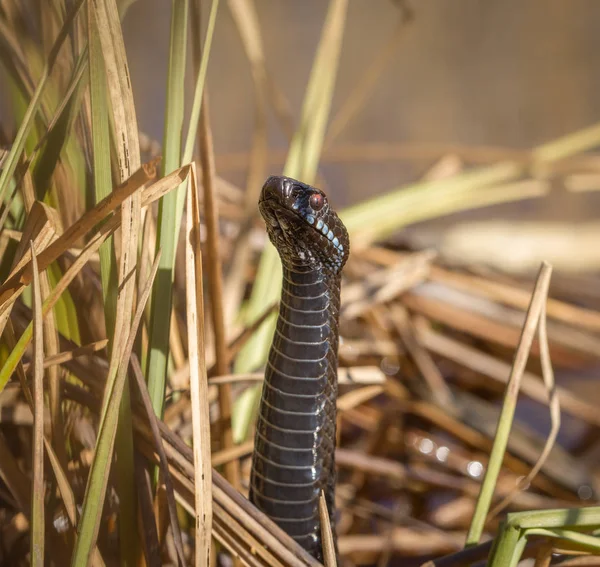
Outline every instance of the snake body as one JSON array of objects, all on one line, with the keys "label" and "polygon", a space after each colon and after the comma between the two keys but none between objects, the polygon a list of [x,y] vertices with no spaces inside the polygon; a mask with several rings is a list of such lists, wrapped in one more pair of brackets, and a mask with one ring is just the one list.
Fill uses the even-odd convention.
[{"label": "snake body", "polygon": [[335,535],[334,511],[336,422],[338,327],[341,273],[349,252],[349,241],[345,227],[330,206],[325,195],[313,187],[287,177],[273,176],[264,183],[259,202],[259,209],[266,223],[270,239],[279,253],[283,269],[283,282],[279,316],[267,364],[256,431],[250,483],[250,500],[318,560],[322,560],[321,531],[319,509],[320,493],[324,492],[333,530]]}]

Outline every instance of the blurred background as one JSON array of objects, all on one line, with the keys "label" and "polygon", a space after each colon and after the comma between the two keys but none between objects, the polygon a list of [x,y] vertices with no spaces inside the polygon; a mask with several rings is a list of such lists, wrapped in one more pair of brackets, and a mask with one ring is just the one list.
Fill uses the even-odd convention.
[{"label": "blurred background", "polygon": [[[372,80],[351,119],[329,139],[320,168],[321,179],[338,206],[346,206],[422,178],[439,161],[445,159],[449,175],[467,165],[493,163],[507,159],[526,158],[528,149],[594,124],[600,115],[600,36],[597,32],[600,4],[591,0],[529,0],[444,2],[429,0],[417,2],[358,0],[350,2],[332,111],[333,120],[366,81]],[[598,262],[593,251],[585,250],[599,234],[588,222],[595,218],[600,201],[595,191],[564,191],[562,178],[556,178],[546,198],[527,200],[453,215],[408,228],[403,235],[419,245],[433,245],[465,260],[493,262],[511,271],[531,271],[544,256],[564,271],[596,270]],[[240,186],[244,186],[256,115],[251,73],[236,25],[229,10],[219,11],[208,79],[218,174]],[[322,0],[263,0],[256,3],[270,77],[284,97],[290,114],[297,121],[327,6]],[[161,0],[134,1],[123,22],[140,129],[152,139],[161,141],[167,64],[170,4]],[[270,110],[268,118],[269,140],[268,173],[281,173],[289,141]],[[462,225],[463,221],[520,221],[508,236],[504,224]],[[508,259],[502,251],[514,244],[529,251]],[[561,246],[564,230],[575,230]],[[585,257],[580,261],[572,255],[578,248]],[[590,159],[585,167],[596,167]],[[478,242],[469,242],[472,233]]]},{"label": "blurred background", "polygon": [[[342,409],[341,447],[347,452],[339,482],[343,515],[340,527],[347,555],[357,564],[386,564],[388,529],[402,523],[394,551],[414,558],[410,566],[462,548],[487,460],[498,413],[536,273],[543,259],[554,265],[548,304],[550,347],[563,413],[558,442],[536,481],[511,504],[512,511],[598,503],[600,491],[598,389],[600,233],[600,3],[596,0],[395,0],[350,0],[348,6],[332,105],[315,184],[326,190],[352,232],[352,254],[345,271],[340,358],[342,370],[371,372],[364,384],[349,379],[342,394],[352,394],[357,386],[368,391]],[[214,137],[222,264],[204,253],[205,274],[224,272],[224,294],[207,286],[207,358],[215,379],[227,372],[217,369],[212,302],[223,301],[229,348],[279,296],[261,297],[259,257],[267,240],[255,198],[266,175],[283,173],[291,138],[299,124],[307,87],[330,3],[323,0],[229,0],[221,2],[208,68],[211,133]],[[122,0],[116,4],[125,11],[122,24],[144,161],[163,152],[172,1],[163,0]],[[536,462],[551,428],[546,391],[541,386],[541,350],[536,340],[508,451],[514,460],[505,463],[497,494],[506,497]],[[80,110],[69,136],[73,147],[56,157],[48,176],[35,179],[37,192],[48,191],[66,227],[90,207],[94,184],[89,117]],[[180,238],[175,269],[171,334],[163,339],[170,352],[165,423],[184,440],[191,443],[188,332],[184,238]],[[33,86],[60,25],[40,16],[74,4],[69,0],[0,1],[0,24],[15,21],[14,43],[26,53]],[[82,329],[83,343],[106,339],[103,285],[94,266],[70,289],[63,332]],[[0,160],[7,155],[30,98],[17,90],[9,61],[0,60]],[[232,397],[249,417],[240,437],[242,451],[220,462],[236,465],[247,480],[252,442],[251,387],[236,384]],[[84,17],[53,77],[58,87],[47,96],[54,110],[71,79],[71,65],[86,39]],[[247,55],[252,18],[239,19],[249,5],[255,5],[267,74],[258,79]],[[216,396],[225,386],[212,387],[213,458],[230,449]],[[186,104],[193,100],[198,37],[189,40]],[[154,256],[156,206],[146,218],[145,251]],[[0,493],[0,525],[12,522],[19,507]],[[115,529],[106,528],[101,546],[116,565]],[[18,332],[32,319],[26,300],[13,318]],[[243,352],[235,355],[234,380],[260,368],[264,361],[239,369]],[[26,407],[14,378],[5,406]],[[75,463],[78,449],[93,450],[95,441],[82,434],[68,458]],[[15,442],[15,459],[30,454],[28,421],[22,443]],[[367,201],[390,192],[395,201],[383,211]],[[349,457],[378,456],[378,471]],[[11,240],[29,217],[13,214]],[[154,343],[148,319],[139,353]],[[0,28],[0,57],[12,47]],[[206,30],[210,2],[204,1],[200,29]],[[268,134],[264,155],[259,153],[261,124]],[[0,429],[15,438],[12,422],[3,417]],[[81,418],[73,431],[94,430]],[[98,354],[92,368],[104,368],[107,359]],[[85,482],[77,483],[77,497],[82,501]],[[109,510],[127,528],[120,509]],[[71,418],[77,405],[65,407],[65,417]],[[409,472],[395,476],[399,463]],[[42,130],[31,135],[31,150]],[[82,479],[90,465],[81,461]],[[51,140],[42,150],[53,155]],[[189,107],[182,126],[188,130]],[[385,221],[387,230],[372,230]],[[258,351],[249,341],[243,349]],[[493,518],[488,534],[498,528]]]}]

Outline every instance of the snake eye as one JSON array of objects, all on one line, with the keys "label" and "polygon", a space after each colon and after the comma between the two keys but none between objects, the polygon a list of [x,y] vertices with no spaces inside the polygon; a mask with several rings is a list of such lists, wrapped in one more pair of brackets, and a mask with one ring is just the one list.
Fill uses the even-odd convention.
[{"label": "snake eye", "polygon": [[309,204],[313,211],[317,212],[323,208],[325,201],[325,199],[323,195],[319,193],[315,193],[310,196],[309,200]]}]

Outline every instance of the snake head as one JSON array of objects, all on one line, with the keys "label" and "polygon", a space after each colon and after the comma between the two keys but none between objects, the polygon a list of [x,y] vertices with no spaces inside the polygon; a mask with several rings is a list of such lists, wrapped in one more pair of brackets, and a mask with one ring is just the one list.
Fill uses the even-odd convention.
[{"label": "snake head", "polygon": [[326,196],[322,191],[294,179],[282,176],[271,176],[266,181],[262,189],[259,201],[259,209],[266,223],[269,236],[271,241],[278,251],[283,261],[319,266],[323,266],[335,273],[340,273],[349,255],[349,237],[344,225],[330,205]]}]

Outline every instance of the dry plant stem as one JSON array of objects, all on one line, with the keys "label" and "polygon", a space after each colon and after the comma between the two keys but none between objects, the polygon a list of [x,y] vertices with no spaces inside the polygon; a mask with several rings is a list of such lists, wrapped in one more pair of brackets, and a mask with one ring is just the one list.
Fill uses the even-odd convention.
[{"label": "dry plant stem", "polygon": [[534,567],[549,567],[551,563],[552,558],[553,550],[551,542],[547,542],[546,544],[541,547],[536,555],[535,560]]},{"label": "dry plant stem", "polygon": [[[63,470],[68,470],[68,458],[66,450],[66,441],[64,435],[64,425],[62,413],[62,399],[60,385],[60,376],[61,368],[54,366],[47,367],[43,359],[43,367],[48,369],[49,397],[49,403],[51,423],[52,440]],[[50,311],[47,316],[43,318],[45,351],[45,356],[57,355],[59,348],[58,332],[53,311]],[[35,192],[30,172],[26,170],[21,186],[25,207],[29,216],[35,204]],[[42,297],[50,295],[50,285],[47,272],[42,272],[39,276],[40,291]],[[33,242],[31,242],[31,249],[32,259],[35,253]]]},{"label": "dry plant stem", "polygon": [[194,493],[195,541],[195,566],[210,565],[212,521],[212,499],[211,488],[212,478],[210,438],[210,420],[204,338],[204,307],[202,261],[200,237],[200,217],[195,169],[194,167],[188,183],[187,194],[186,233],[186,308],[188,320],[188,343],[192,413],[194,474],[195,489]]},{"label": "dry plant stem", "polygon": [[516,405],[520,384],[540,317],[543,312],[543,306],[546,301],[552,269],[550,265],[544,262],[540,269],[515,356],[505,395],[496,433],[489,461],[471,524],[466,539],[466,546],[476,545],[479,541],[483,532],[486,517],[489,509],[507,445]]},{"label": "dry plant stem", "polygon": [[[57,367],[51,367],[48,371],[50,413],[53,443],[63,470],[67,470],[68,457],[66,451],[66,444],[63,432],[64,426],[62,417],[60,383],[59,373],[61,369]],[[30,172],[26,170],[21,186],[21,190],[25,207],[27,211],[26,232],[30,232],[30,217],[34,224],[35,219],[39,217],[41,205],[35,205],[35,192]],[[54,314],[51,310],[43,320],[45,349],[46,353],[52,355],[58,353],[58,335],[55,325]],[[59,222],[50,207],[44,207],[42,213],[46,218],[48,222],[44,224],[55,237]],[[42,297],[50,295],[50,287],[47,273],[40,273],[39,283]],[[18,262],[23,260],[24,245],[27,241],[26,237],[19,243],[13,262],[12,269],[14,270]],[[39,238],[35,238],[36,242],[30,241],[30,252],[33,259]],[[10,309],[6,309],[2,316],[3,323],[10,315]],[[45,363],[42,356],[43,367],[46,368]],[[0,335],[2,334],[0,323]]]},{"label": "dry plant stem", "polygon": [[[218,219],[214,186],[215,175],[214,168],[214,151],[209,119],[208,97],[205,93],[200,117],[199,134],[200,161],[202,168],[202,179],[207,237],[207,257],[210,268],[208,275],[209,288],[211,300],[211,313],[215,339],[215,362],[217,374],[226,374],[228,370],[228,352],[226,338],[223,302],[222,266],[219,248]],[[219,391],[219,399],[220,417],[222,424],[222,441],[224,449],[233,446],[233,436],[231,426],[231,390],[229,385],[222,385]],[[239,467],[237,462],[233,461],[226,465],[226,476],[233,486],[239,487]]]},{"label": "dry plant stem", "polygon": [[34,438],[32,459],[33,463],[32,500],[31,523],[31,566],[36,567],[44,567],[44,540],[45,528],[44,505],[45,494],[44,477],[44,419],[43,366],[43,329],[42,300],[39,275],[33,242],[31,240],[30,247],[32,258],[33,280],[33,349],[34,353],[33,364],[34,389],[33,396],[33,432]]},{"label": "dry plant stem", "polygon": [[[212,487],[213,493],[213,502],[227,510],[239,525],[252,534],[260,541],[273,553],[280,557],[283,564],[292,566],[309,565],[316,566],[320,564],[267,517],[257,509],[213,469]],[[162,435],[167,442],[165,449],[170,460],[172,475],[174,470],[173,465],[185,473],[188,479],[193,479],[194,475],[193,464],[193,451],[182,440],[165,426],[163,422],[159,420],[158,424]],[[150,436],[145,428],[138,428],[138,432],[146,439]],[[152,450],[148,457],[156,460]],[[215,519],[219,516],[215,507]]]},{"label": "dry plant stem", "polygon": [[[54,355],[45,357],[44,362],[44,369],[70,361],[82,356],[87,356],[104,349],[108,342],[107,338],[102,340],[75,348],[72,350],[60,352]],[[30,364],[26,362],[23,366],[26,371],[30,368]]]},{"label": "dry plant stem", "polygon": [[[530,299],[526,290],[466,273],[455,273],[438,266],[432,266],[430,273],[430,279],[441,283],[476,295],[488,297],[498,302],[522,309],[526,309]],[[567,324],[585,328],[591,331],[600,331],[600,313],[592,310],[572,305],[560,300],[549,298],[546,309],[549,317]]]},{"label": "dry plant stem", "polygon": [[[51,464],[67,515],[72,527],[77,526],[77,509],[75,496],[65,472],[49,439],[44,436],[43,439],[47,456]],[[19,494],[25,495],[25,487],[19,492],[15,493],[21,485],[22,475],[17,468],[6,468],[13,459],[9,452],[1,458],[3,477],[8,486],[20,505],[21,509],[25,510],[29,517],[30,511],[30,504],[29,495],[25,498],[19,498]],[[16,368],[21,382],[22,390],[31,412],[34,413],[34,401],[24,374],[24,369],[20,363]],[[104,567],[104,563],[97,547],[95,547],[92,556],[92,565],[96,567]],[[7,339],[10,347],[14,349],[14,333],[10,321],[7,327]],[[2,456],[2,439],[0,435],[0,456]],[[56,538],[51,535],[51,543],[56,544]],[[10,473],[16,473],[16,477],[11,484],[10,480],[14,475]]]},{"label": "dry plant stem", "polygon": [[590,556],[586,557],[579,557],[570,559],[560,563],[561,567],[600,567],[600,557],[596,556]]},{"label": "dry plant stem", "polygon": [[[170,476],[167,459],[157,423],[157,418],[154,412],[140,364],[135,353],[131,358],[131,369],[136,381],[137,385],[151,430],[155,448],[160,460],[159,464],[163,481],[165,485],[166,494],[173,537],[174,542],[180,567],[185,566],[185,558],[183,548],[183,542],[179,525],[173,487]],[[155,522],[152,516],[149,521]]]},{"label": "dry plant stem", "polygon": [[[410,291],[402,297],[402,302],[411,312],[420,314],[427,318],[474,337],[478,338],[513,349],[517,348],[520,337],[520,331],[517,326],[506,322],[493,319],[486,315],[474,312],[452,304],[446,301],[431,298]],[[592,353],[588,340],[575,344],[565,346],[557,341],[552,341],[553,357],[566,365],[581,365],[582,361],[588,361],[590,356],[597,357],[597,351]],[[534,356],[539,356],[539,344],[535,340],[531,350]],[[596,342],[595,338],[590,338]]]},{"label": "dry plant stem", "polygon": [[[44,302],[43,309],[44,316],[52,309],[64,291],[83,267],[87,261],[88,256],[96,251],[109,235],[115,230],[117,223],[109,223],[104,225],[100,232],[95,235],[90,241],[82,253],[64,274],[61,279]],[[31,324],[23,333],[18,342],[18,349],[13,349],[0,372],[0,391],[3,389],[12,373],[17,366],[24,353],[26,347],[30,342],[32,334]]]},{"label": "dry plant stem", "polygon": [[561,420],[560,415],[561,412],[559,398],[556,389],[550,356],[546,325],[546,316],[545,303],[543,303],[538,326],[538,330],[540,347],[540,356],[543,380],[548,392],[551,421],[551,429],[547,437],[543,450],[531,471],[523,478],[521,478],[517,486],[500,502],[490,512],[489,517],[494,517],[509,505],[520,491],[527,488],[533,479],[540,471],[548,458],[557,438],[560,427]]},{"label": "dry plant stem", "polygon": [[[160,557],[161,555],[161,547],[158,536],[153,505],[153,489],[148,470],[145,466],[145,462],[142,456],[138,452],[134,455],[135,467],[135,476],[138,506],[137,511],[137,517],[145,563],[144,567],[161,567]],[[139,563],[144,563],[141,559]]]},{"label": "dry plant stem", "polygon": [[413,325],[405,308],[400,305],[393,305],[391,311],[393,323],[401,339],[404,346],[426,382],[432,397],[441,407],[451,407],[454,403],[451,391],[434,361],[429,353],[422,345],[417,338]]},{"label": "dry plant stem", "polygon": [[232,460],[236,460],[247,456],[252,453],[254,446],[254,441],[253,439],[237,445],[231,448],[212,453],[210,459],[213,467],[218,467]]},{"label": "dry plant stem", "polygon": [[[278,306],[278,301],[268,306],[258,318],[246,327],[230,342],[228,350],[228,361],[232,360],[251,337],[256,330],[261,326],[263,322],[275,312]],[[209,375],[214,375],[216,370],[214,366],[208,371]]]},{"label": "dry plant stem", "polygon": [[323,551],[324,563],[325,567],[334,567],[337,565],[334,540],[329,519],[329,514],[325,497],[324,492],[321,491],[319,502],[319,507],[321,526],[321,532]]},{"label": "dry plant stem", "polygon": [[[510,372],[510,365],[501,360],[451,338],[432,330],[424,318],[419,317],[416,326],[419,337],[425,347],[433,353],[499,382],[506,383]],[[558,386],[556,390],[560,400],[563,411],[580,418],[589,423],[600,427],[600,416],[595,405],[580,399],[569,390]],[[540,381],[539,377],[529,372],[524,372],[521,391],[533,400],[543,404],[548,401],[547,390]]]}]

